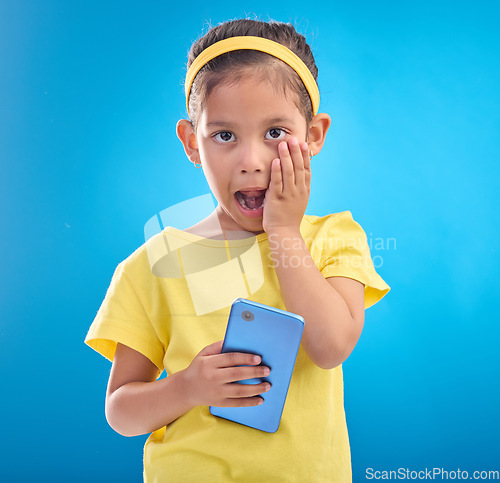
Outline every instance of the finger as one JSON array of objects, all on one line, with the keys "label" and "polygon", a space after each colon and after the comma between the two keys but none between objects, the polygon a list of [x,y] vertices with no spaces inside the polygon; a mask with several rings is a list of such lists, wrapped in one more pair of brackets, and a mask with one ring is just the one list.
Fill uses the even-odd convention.
[{"label": "finger", "polygon": [[257,384],[228,384],[224,389],[227,399],[233,399],[246,398],[258,396],[267,392],[270,390],[271,386],[270,382],[264,382]]},{"label": "finger", "polygon": [[200,351],[198,355],[202,356],[206,356],[220,354],[222,349],[223,344],[222,340],[207,346]]},{"label": "finger", "polygon": [[[272,162],[271,167],[271,175],[269,187],[269,196],[274,196],[278,195],[281,196],[283,191],[282,178],[281,162],[279,158],[275,158]],[[266,194],[267,197],[267,191]]]},{"label": "finger", "polygon": [[301,146],[298,141],[294,136],[289,139],[289,150],[292,162],[294,173],[294,182],[296,186],[300,187],[305,185],[305,175],[304,160]]},{"label": "finger", "polygon": [[261,357],[257,355],[237,352],[230,352],[228,353],[221,354],[217,356],[216,367],[221,368],[226,368],[230,367],[246,365],[255,366],[261,364]]},{"label": "finger", "polygon": [[250,407],[259,405],[263,403],[264,399],[258,395],[254,397],[234,398],[229,398],[222,401],[218,406],[221,407]]},{"label": "finger", "polygon": [[259,365],[257,366],[242,366],[223,368],[219,369],[221,377],[220,380],[228,383],[245,380],[247,379],[262,378],[269,376],[271,370],[266,366]]},{"label": "finger", "polygon": [[304,163],[304,177],[306,186],[308,187],[310,186],[311,176],[311,162],[309,148],[308,143],[304,142],[300,144],[300,145],[302,156]]},{"label": "finger", "polygon": [[[295,182],[294,175],[294,168],[289,147],[287,142],[283,142],[279,144],[278,148],[281,164],[283,191],[284,192],[292,188]],[[292,138],[288,141],[290,141],[295,138]]]}]

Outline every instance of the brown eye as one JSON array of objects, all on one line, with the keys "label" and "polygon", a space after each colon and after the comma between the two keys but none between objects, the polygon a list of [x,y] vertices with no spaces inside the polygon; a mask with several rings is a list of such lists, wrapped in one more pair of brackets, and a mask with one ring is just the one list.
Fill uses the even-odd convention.
[{"label": "brown eye", "polygon": [[217,142],[224,143],[230,142],[234,140],[234,136],[232,133],[228,132],[218,132],[220,133],[216,133],[214,137]]},{"label": "brown eye", "polygon": [[266,134],[266,139],[277,140],[282,139],[286,134],[286,133],[283,129],[277,128],[273,128],[269,130],[268,130]]}]

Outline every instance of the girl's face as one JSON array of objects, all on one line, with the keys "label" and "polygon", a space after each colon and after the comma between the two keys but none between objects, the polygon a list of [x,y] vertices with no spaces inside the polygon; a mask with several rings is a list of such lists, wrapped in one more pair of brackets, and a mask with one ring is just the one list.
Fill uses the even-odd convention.
[{"label": "girl's face", "polygon": [[263,200],[270,181],[272,159],[278,157],[278,144],[293,136],[300,142],[306,140],[308,128],[305,118],[297,107],[291,93],[287,99],[282,90],[272,86],[268,80],[258,80],[250,74],[233,84],[217,87],[211,93],[199,118],[196,134],[197,149],[204,173],[212,192],[218,201],[217,212],[223,230],[244,230],[257,233],[262,231]]}]

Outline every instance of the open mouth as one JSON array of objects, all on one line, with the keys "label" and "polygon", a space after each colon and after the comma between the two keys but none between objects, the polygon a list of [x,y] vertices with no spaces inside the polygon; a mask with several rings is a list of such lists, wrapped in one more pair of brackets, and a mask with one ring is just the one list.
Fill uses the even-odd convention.
[{"label": "open mouth", "polygon": [[257,191],[247,191],[243,192],[238,190],[235,194],[236,199],[243,208],[251,210],[258,210],[262,208],[264,204],[266,190],[261,190]]}]

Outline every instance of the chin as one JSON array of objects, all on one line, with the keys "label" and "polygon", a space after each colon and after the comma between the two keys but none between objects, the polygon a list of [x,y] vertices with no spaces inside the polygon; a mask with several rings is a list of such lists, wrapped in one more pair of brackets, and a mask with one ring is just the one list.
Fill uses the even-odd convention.
[{"label": "chin", "polygon": [[264,231],[263,228],[262,219],[258,219],[254,220],[245,220],[245,223],[242,224],[241,227],[246,230],[250,232],[254,232],[257,233]]}]

